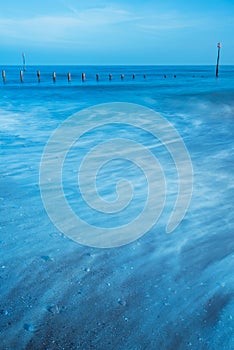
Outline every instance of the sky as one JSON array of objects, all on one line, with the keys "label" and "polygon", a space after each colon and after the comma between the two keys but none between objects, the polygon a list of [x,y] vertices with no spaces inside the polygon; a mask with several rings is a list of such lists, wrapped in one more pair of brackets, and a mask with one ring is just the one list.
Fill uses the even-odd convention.
[{"label": "sky", "polygon": [[22,64],[22,51],[26,56],[27,65],[60,64],[115,65],[119,64],[148,65],[204,65],[212,65],[216,63],[217,51],[217,43],[222,41],[221,58],[221,65],[234,64],[234,0],[115,0],[39,0],[0,0],[0,36],[1,40],[0,51],[0,65]]}]

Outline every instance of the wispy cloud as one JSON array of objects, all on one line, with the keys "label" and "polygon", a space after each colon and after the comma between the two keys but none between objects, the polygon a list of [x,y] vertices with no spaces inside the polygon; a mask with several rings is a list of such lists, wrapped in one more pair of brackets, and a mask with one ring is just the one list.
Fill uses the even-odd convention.
[{"label": "wispy cloud", "polygon": [[65,34],[68,29],[72,30],[77,24],[77,20],[67,17],[37,17],[39,18],[25,19],[0,19],[0,34],[3,41],[10,42],[16,40],[24,40],[34,42],[50,42],[54,41],[63,40]]},{"label": "wispy cloud", "polygon": [[139,27],[147,31],[153,32],[160,31],[158,30],[163,31],[172,30],[186,28],[191,27],[193,26],[189,23],[185,24],[187,23],[160,23],[158,24],[139,24]]},{"label": "wispy cloud", "polygon": [[33,18],[16,18],[14,19],[0,18],[0,35],[3,43],[8,45],[21,43],[37,46],[70,46],[71,48],[78,47],[98,47],[103,45],[103,41],[107,45],[116,47],[115,42],[122,45],[132,43],[137,46],[139,40],[146,43],[152,35],[162,36],[172,33],[177,30],[201,26],[202,19],[190,18],[184,14],[174,11],[161,12],[157,11],[153,12],[148,9],[140,13],[138,9],[132,8],[127,10],[123,7],[118,7],[110,4],[102,6],[90,8],[80,9],[73,6],[67,5],[66,10],[63,15],[38,16]]},{"label": "wispy cloud", "polygon": [[143,18],[142,17],[135,14],[124,9],[111,6],[96,7],[94,8],[83,10],[79,10],[71,6],[67,7],[77,19],[86,23],[88,22],[90,25],[97,24],[99,25],[112,24],[135,21],[141,18]]},{"label": "wispy cloud", "polygon": [[147,22],[141,23],[139,23],[139,27],[146,31],[150,32],[165,31],[175,30],[187,28],[190,28],[198,26],[201,22],[201,19],[197,20],[189,18],[175,11],[171,12],[165,13],[158,13],[154,15],[149,15],[147,19]]},{"label": "wispy cloud", "polygon": [[[225,41],[225,52],[232,52],[233,42],[233,6],[229,6],[225,11],[222,3],[215,8],[208,6],[204,0],[201,8],[188,4],[178,7],[173,0],[163,2],[153,1],[98,0],[55,0],[38,2],[36,10],[32,2],[26,1],[20,6],[10,6],[10,3],[18,4],[17,0],[11,0],[1,5],[0,24],[0,31],[2,50],[1,61],[6,57],[13,57],[21,48],[35,57],[46,55],[52,57],[54,61],[71,61],[74,56],[74,62],[88,61],[98,62],[154,62],[153,58],[156,52],[158,59],[162,58],[163,62],[169,62],[168,51],[173,52],[173,63],[176,63],[175,58],[183,52],[189,56],[191,52],[192,62],[198,53],[202,51],[201,47],[205,49],[217,41]],[[199,45],[200,50],[194,50],[195,44]],[[178,52],[178,41],[182,49]],[[229,53],[230,61],[234,55]],[[186,61],[183,55],[180,61]]]},{"label": "wispy cloud", "polygon": [[85,10],[78,10],[72,7],[68,8],[69,12],[63,16],[43,16],[32,18],[10,19],[4,18],[0,18],[0,34],[3,39],[2,40],[6,42],[17,40],[22,40],[31,42],[35,44],[37,43],[76,42],[81,42],[89,38],[93,38],[99,33],[108,33],[112,26],[136,21],[141,18],[125,10],[118,8],[109,6],[109,7],[87,9]]}]

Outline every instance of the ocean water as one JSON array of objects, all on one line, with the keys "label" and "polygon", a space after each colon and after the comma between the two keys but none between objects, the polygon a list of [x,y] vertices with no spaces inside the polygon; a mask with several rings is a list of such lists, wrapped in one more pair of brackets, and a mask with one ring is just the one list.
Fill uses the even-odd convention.
[{"label": "ocean water", "polygon": [[[81,67],[77,66],[39,67],[28,67],[24,74],[24,83],[19,82],[19,67],[0,67],[6,70],[6,84],[0,82],[0,135],[1,149],[0,200],[1,206],[0,231],[0,349],[8,350],[29,349],[166,350],[230,350],[234,348],[233,253],[234,244],[233,199],[234,167],[233,142],[234,126],[234,66],[220,67],[220,77],[215,79],[215,67],[203,66],[144,66]],[[158,221],[141,237],[131,243],[115,248],[96,248],[79,244],[57,229],[48,216],[42,201],[39,178],[41,161],[44,149],[53,132],[68,118],[78,112],[80,127],[86,127],[89,122],[80,111],[101,104],[105,113],[105,103],[116,103],[137,104],[157,112],[177,130],[188,150],[193,168],[193,192],[190,204],[182,221],[171,234],[166,234],[166,228],[178,191],[178,178],[171,157],[165,148],[156,147],[158,140],[141,130],[133,130],[124,124],[125,120],[121,119],[119,127],[112,125],[86,133],[82,147],[72,147],[63,168],[64,195],[76,214],[93,225],[104,227],[111,230],[114,225],[127,225],[130,220],[144,209],[147,182],[141,169],[136,169],[123,152],[125,160],[115,159],[100,170],[96,180],[99,193],[111,204],[119,197],[114,185],[125,175],[134,186],[133,204],[118,214],[98,212],[86,205],[77,185],[77,161],[82,162],[82,156],[101,141],[127,136],[156,153],[165,174],[167,185],[167,194],[164,207]],[[154,123],[137,114],[135,119],[146,125]],[[37,82],[36,72],[39,68],[41,72],[41,83]],[[53,70],[57,72],[57,81],[53,84],[52,77]],[[59,198],[54,196],[54,208],[59,207]],[[73,80],[68,84],[66,75],[70,71]],[[86,82],[81,81],[81,72],[86,72]],[[54,195],[54,184],[51,180],[50,192]],[[123,187],[123,201],[128,199]],[[94,80],[98,72],[100,81]],[[109,73],[113,75],[112,80],[108,78]],[[69,227],[69,219],[64,226]]]}]

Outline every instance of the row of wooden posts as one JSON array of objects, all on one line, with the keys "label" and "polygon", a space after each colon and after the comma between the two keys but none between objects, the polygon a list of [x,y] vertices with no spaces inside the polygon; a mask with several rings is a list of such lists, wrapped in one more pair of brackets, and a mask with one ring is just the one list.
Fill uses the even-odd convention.
[{"label": "row of wooden posts", "polygon": [[[24,70],[20,70],[19,75],[21,84],[22,83],[24,82]],[[4,83],[6,83],[7,79],[6,78],[6,71],[4,70],[2,70],[2,78]],[[42,81],[41,80],[41,73],[39,69],[36,74],[38,82]],[[55,83],[57,79],[57,75],[55,71],[52,74],[52,79],[54,83]],[[70,72],[67,73],[67,78],[68,82],[71,82],[72,78],[72,76]],[[83,73],[81,75],[81,79],[84,83],[86,80],[86,75],[87,74]],[[124,80],[125,77],[124,74],[121,74],[120,77],[121,80]],[[109,80],[111,81],[113,77],[112,74],[109,74]],[[99,81],[99,74],[96,74],[96,81]],[[132,77],[133,81],[136,77],[136,74],[132,74]],[[145,75],[144,73],[143,78],[146,79],[146,74]],[[164,79],[165,78],[168,76],[164,75]],[[174,78],[176,78],[176,75],[174,75]]]},{"label": "row of wooden posts", "polygon": [[[220,42],[217,44],[218,50],[217,62],[216,69],[216,77],[218,77],[219,73],[219,66],[220,54],[220,50],[222,46]],[[23,84],[24,78],[24,71],[26,70],[25,59],[25,55],[24,53],[22,54],[23,58],[23,65],[24,69],[22,70],[20,70],[20,80]],[[4,83],[6,83],[6,71],[4,70],[2,70],[2,78]],[[38,83],[39,82],[41,81],[41,73],[39,69],[37,72]],[[56,73],[57,72],[53,72],[52,77],[54,83],[55,83],[57,78]],[[86,79],[86,74],[82,72],[81,77],[82,81],[84,82]],[[69,71],[67,74],[67,78],[68,82],[71,82],[71,74]],[[124,78],[124,74],[120,74],[121,80],[125,79]],[[96,74],[96,79],[98,82],[99,78],[99,74]],[[109,80],[112,80],[112,74],[109,74]],[[135,79],[135,74],[132,74],[132,79]],[[164,75],[164,79],[165,78],[168,76]],[[144,78],[146,78],[146,76],[144,73]],[[176,75],[174,75],[174,78],[176,78]]]}]

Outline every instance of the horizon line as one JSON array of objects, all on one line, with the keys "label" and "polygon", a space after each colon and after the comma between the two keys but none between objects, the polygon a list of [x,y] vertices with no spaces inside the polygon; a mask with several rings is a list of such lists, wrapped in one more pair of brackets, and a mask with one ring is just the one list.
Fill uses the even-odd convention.
[{"label": "horizon line", "polygon": [[[203,66],[210,67],[216,66],[216,64],[215,63],[211,64],[68,64],[70,63],[62,64],[43,64],[37,63],[35,64],[30,64],[26,65],[26,67],[45,66],[72,66],[76,67],[81,66],[91,66],[95,67],[99,66],[103,67],[108,66],[108,67],[113,66],[131,66],[129,67],[136,66],[144,66],[144,67],[148,66],[152,67],[169,66],[175,67],[178,66],[178,67],[185,66],[195,66],[199,67]],[[4,64],[0,63],[0,67],[1,66],[22,67],[22,64]],[[220,68],[222,66],[234,66],[234,62],[233,64],[220,64]]]}]

